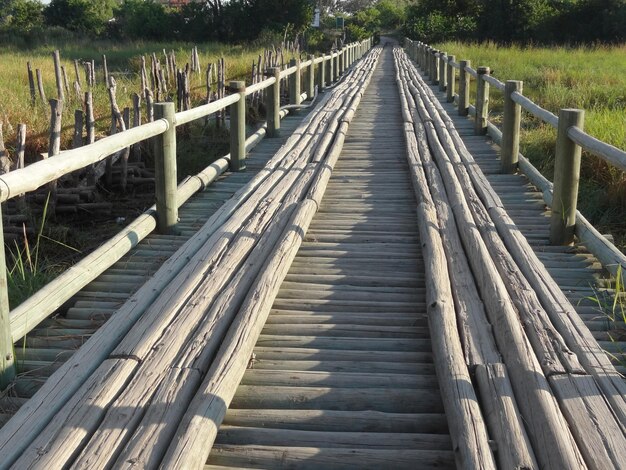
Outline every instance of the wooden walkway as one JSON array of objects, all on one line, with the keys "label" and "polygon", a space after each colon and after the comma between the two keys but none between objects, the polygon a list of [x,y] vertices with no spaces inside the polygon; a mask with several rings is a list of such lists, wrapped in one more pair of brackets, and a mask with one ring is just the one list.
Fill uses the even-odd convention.
[{"label": "wooden walkway", "polygon": [[[349,130],[321,203],[282,284],[241,381],[218,432],[204,470],[247,468],[347,469],[352,468],[455,468],[460,461],[452,426],[444,408],[445,388],[436,374],[427,313],[427,276],[416,214],[417,203],[407,157],[403,117],[391,47],[385,47]],[[74,297],[56,316],[36,328],[15,351],[22,374],[8,394],[0,399],[0,424],[4,424],[81,345],[111,317],[236,191],[245,186],[277,151],[308,114],[303,112],[285,118],[281,139],[266,139],[247,157],[247,172],[225,174],[215,183],[188,201],[181,209],[180,236],[150,235],[126,256]],[[453,121],[469,150],[503,202],[506,209],[602,347],[620,357],[626,343],[611,340],[610,324],[589,298],[603,292],[610,297],[600,264],[582,246],[556,247],[548,245],[549,214],[538,193],[523,175],[500,175],[497,148],[483,137],[474,137],[472,121],[460,117],[440,92],[432,88]],[[76,451],[54,468],[70,468],[77,456]],[[90,468],[86,459],[76,468]],[[126,461],[126,468],[134,467],[134,462]]]},{"label": "wooden walkway", "polygon": [[394,76],[393,56],[384,53],[350,129],[342,152],[319,209],[273,306],[272,312],[255,348],[255,356],[232,402],[208,461],[217,468],[232,467],[293,468],[453,468],[454,459],[432,358],[426,317],[424,271],[414,209],[416,204],[409,176],[400,116],[398,91],[389,78]]},{"label": "wooden walkway", "polygon": [[25,340],[15,347],[16,359],[21,374],[7,395],[0,399],[0,424],[4,424],[41,386],[51,374],[72,356],[74,352],[98,330],[157,270],[172,255],[194,235],[216,211],[238,190],[251,180],[258,171],[296,129],[307,113],[303,111],[297,115],[290,115],[283,119],[281,137],[276,139],[263,139],[249,154],[250,163],[247,171],[238,173],[227,172],[206,189],[193,196],[179,211],[179,235],[161,235],[155,232],[149,235],[127,254],[104,273],[74,296],[54,317],[42,323],[27,336]]}]

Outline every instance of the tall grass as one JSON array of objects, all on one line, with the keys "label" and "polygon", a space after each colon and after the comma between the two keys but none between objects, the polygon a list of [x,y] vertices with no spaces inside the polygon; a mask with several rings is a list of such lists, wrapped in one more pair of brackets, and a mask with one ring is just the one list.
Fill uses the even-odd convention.
[{"label": "tall grass", "polygon": [[[626,45],[611,46],[597,45],[586,47],[543,47],[501,46],[491,43],[473,43],[447,42],[435,45],[439,49],[455,55],[457,60],[470,59],[474,68],[480,65],[491,66],[493,76],[502,81],[512,79],[524,81],[524,94],[543,107],[556,114],[562,108],[571,107],[585,109],[585,130],[594,137],[626,150]],[[620,248],[626,251],[626,174],[592,155],[584,155],[581,173],[579,208],[590,220],[604,231],[613,233]],[[521,150],[548,178],[553,179],[555,130],[525,113],[523,119]],[[490,120],[497,122],[501,119],[502,105],[502,94],[492,88],[490,99]]]},{"label": "tall grass", "polygon": [[22,244],[15,242],[14,247],[8,250],[7,275],[8,294],[10,307],[14,308],[28,298],[53,279],[58,273],[53,263],[42,257],[42,245],[46,242],[51,243],[58,248],[60,247],[75,252],[79,251],[63,242],[47,235],[47,222],[49,195],[48,195],[32,247],[25,229]]},{"label": "tall grass", "polygon": [[[58,48],[70,82],[70,92],[63,112],[63,149],[69,145],[72,135],[74,109],[81,109],[82,103],[76,99],[72,84],[75,79],[73,60],[85,61],[96,60],[96,85],[93,96],[97,131],[101,136],[106,134],[110,127],[110,106],[104,82],[101,55],[106,54],[109,71],[117,80],[117,99],[120,108],[132,107],[132,93],[140,93],[140,55],[157,53],[163,63],[162,51],[176,51],[177,67],[183,67],[190,59],[192,44],[182,43],[140,42],[85,41],[81,42],[58,42],[26,49],[11,45],[0,48],[0,120],[4,121],[5,140],[9,150],[14,144],[14,134],[18,123],[27,123],[27,157],[47,150],[49,122],[49,105],[40,101],[38,94],[36,106],[31,105],[26,63],[30,61],[34,70],[41,69],[47,99],[56,97],[56,85],[51,53]],[[214,63],[221,57],[225,58],[227,80],[249,75],[252,63],[262,51],[260,48],[212,43],[197,45],[201,64],[204,69],[208,63]],[[205,75],[203,71],[191,77],[192,99],[196,104],[206,96]],[[79,70],[83,93],[86,89],[84,71],[81,66]]]}]

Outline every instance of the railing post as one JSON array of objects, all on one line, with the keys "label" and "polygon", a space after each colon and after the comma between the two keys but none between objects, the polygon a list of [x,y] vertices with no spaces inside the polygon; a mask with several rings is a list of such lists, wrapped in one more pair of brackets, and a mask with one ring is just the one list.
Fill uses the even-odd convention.
[{"label": "railing post", "polygon": [[521,118],[521,106],[512,100],[511,95],[515,92],[523,93],[523,81],[508,80],[505,84],[503,110],[502,140],[501,151],[501,173],[515,173],[518,163],[519,145]]},{"label": "railing post", "polygon": [[456,76],[455,69],[452,64],[456,59],[454,55],[447,56],[446,77],[447,84],[446,85],[447,98],[447,102],[452,103],[454,100]]},{"label": "railing post", "polygon": [[276,80],[274,84],[268,87],[267,96],[267,137],[278,137],[280,133],[280,68],[276,67],[273,67],[268,70],[268,76],[273,76]]},{"label": "railing post", "polygon": [[160,233],[165,234],[175,232],[178,221],[177,184],[176,141],[175,106],[173,102],[154,103],[154,120],[165,119],[168,123],[168,129],[162,134],[155,138],[155,185],[157,220],[157,228]]},{"label": "railing post", "polygon": [[560,109],[556,144],[552,209],[550,232],[550,241],[552,245],[570,245],[574,240],[581,158],[581,147],[569,138],[567,134],[568,128],[575,126],[583,130],[584,122],[584,111],[576,109]]},{"label": "railing post", "polygon": [[290,104],[295,105],[301,105],[301,88],[300,63],[299,59],[291,59],[290,64],[290,68],[296,66],[296,71],[289,78],[289,100]]},{"label": "railing post", "polygon": [[324,90],[326,86],[326,59],[322,55],[322,59],[318,66],[318,89],[320,92]]},{"label": "railing post", "polygon": [[238,93],[240,98],[237,102],[230,105],[230,167],[231,171],[241,171],[245,169],[246,141],[246,101],[245,96],[246,86],[244,81],[231,81],[229,88],[234,93]]},{"label": "railing post", "polygon": [[435,49],[433,49],[431,53],[431,72],[432,70],[431,81],[432,85],[437,85],[439,81],[439,71],[438,66],[439,60],[438,55],[439,51]]},{"label": "railing post", "polygon": [[309,53],[308,59],[311,63],[308,68],[308,85],[307,94],[309,100],[313,100],[315,93],[315,63],[314,65],[315,56]]},{"label": "railing post", "polygon": [[332,50],[330,52],[330,56],[328,60],[328,78],[327,83],[331,86],[334,80],[334,62]]},{"label": "railing post", "polygon": [[438,72],[439,80],[439,91],[444,92],[446,89],[447,84],[446,69],[446,60],[447,52],[440,52],[439,65],[439,74]]},{"label": "railing post", "polygon": [[340,50],[338,49],[335,54],[334,59],[335,61],[333,65],[333,69],[334,75],[333,82],[335,82],[339,79],[340,73]]},{"label": "railing post", "polygon": [[0,331],[0,352],[1,356],[0,385],[0,390],[4,390],[16,376],[15,363],[10,322],[10,308],[9,304],[6,265],[4,235],[0,208]]},{"label": "railing post", "polygon": [[476,111],[474,125],[474,135],[486,135],[487,129],[489,102],[489,83],[483,77],[490,74],[490,67],[480,66],[477,70],[478,77],[477,84]]},{"label": "railing post", "polygon": [[471,65],[471,60],[461,60],[460,63],[459,86],[459,90],[458,113],[461,116],[467,116],[469,111],[470,80],[470,76],[467,72],[465,68]]}]

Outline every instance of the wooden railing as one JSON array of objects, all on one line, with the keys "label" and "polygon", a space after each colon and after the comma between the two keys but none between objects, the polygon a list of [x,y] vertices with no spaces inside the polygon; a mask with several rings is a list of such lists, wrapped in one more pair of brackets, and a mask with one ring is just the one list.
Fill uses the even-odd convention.
[{"label": "wooden railing", "polygon": [[[588,222],[577,209],[578,187],[582,149],[626,172],[626,152],[591,136],[583,131],[584,111],[577,109],[561,109],[558,116],[541,107],[523,95],[523,81],[508,80],[504,83],[491,76],[489,67],[472,68],[470,59],[457,61],[455,56],[437,50],[421,42],[405,39],[405,47],[409,55],[427,76],[433,85],[438,85],[439,90],[446,93],[446,100],[450,103],[456,103],[459,115],[473,115],[475,135],[488,134],[501,146],[501,172],[512,173],[518,169],[524,173],[536,187],[542,191],[545,203],[551,207],[550,239],[552,244],[571,244],[575,234],[612,274],[626,269],[626,256]],[[557,129],[554,184],[546,179],[519,151],[521,116],[522,109]],[[504,100],[502,130],[488,120],[489,92],[490,85],[503,93]],[[476,79],[476,101],[474,105],[470,104],[470,79]],[[458,92],[457,87],[457,69],[458,73]]]},{"label": "wooden railing", "polygon": [[[155,120],[151,122],[102,139],[90,145],[62,152],[58,155],[35,163],[25,168],[0,176],[0,202],[37,189],[66,175],[98,162],[123,149],[149,139],[155,140],[155,182],[156,204],[110,240],[73,266],[13,310],[9,310],[5,253],[0,249],[0,388],[4,388],[15,375],[13,343],[22,338],[76,293],[112,265],[156,228],[161,233],[175,232],[178,218],[178,208],[196,192],[206,187],[230,167],[233,172],[245,169],[245,153],[266,135],[272,138],[280,134],[280,120],[286,113],[280,106],[280,83],[285,79],[289,81],[290,106],[298,106],[307,98],[313,98],[316,86],[320,90],[337,81],[350,65],[364,55],[374,44],[369,40],[350,44],[317,58],[310,56],[306,62],[295,60],[287,70],[271,69],[266,72],[270,78],[246,88],[245,82],[234,81],[229,84],[232,94],[222,99],[176,114],[174,102],[155,103]],[[177,187],[176,153],[176,127],[211,115],[228,107],[230,112],[230,154],[216,161],[197,175],[187,178]],[[267,88],[267,123],[246,140],[246,120],[245,97]],[[303,72],[307,72],[304,94],[301,88]],[[4,240],[0,238],[0,247],[4,245]],[[0,217],[0,237],[2,230]]]}]

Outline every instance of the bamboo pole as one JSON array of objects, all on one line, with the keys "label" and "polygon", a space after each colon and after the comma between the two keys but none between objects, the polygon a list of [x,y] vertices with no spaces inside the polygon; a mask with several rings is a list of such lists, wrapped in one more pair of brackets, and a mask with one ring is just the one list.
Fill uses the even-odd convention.
[{"label": "bamboo pole", "polygon": [[176,143],[175,110],[173,103],[158,103],[154,105],[155,119],[165,119],[168,124],[167,130],[154,138],[155,162],[155,184],[157,215],[157,228],[161,234],[175,233],[178,220],[178,207],[176,199],[177,174],[176,165]]},{"label": "bamboo pole", "polygon": [[559,115],[559,122],[557,134],[554,177],[553,202],[550,229],[550,242],[554,245],[564,245],[571,244],[574,240],[578,191],[580,175],[581,153],[581,147],[571,140],[567,134],[569,128],[574,126],[582,129],[584,124],[584,111],[576,109],[561,109]]}]

